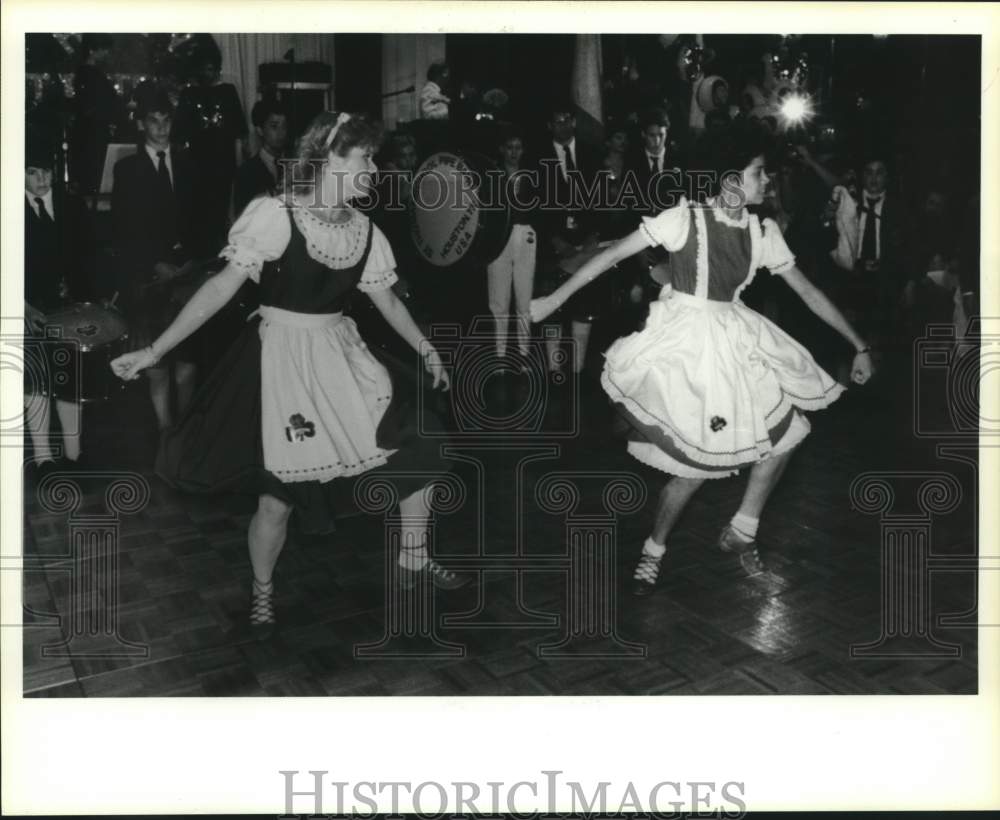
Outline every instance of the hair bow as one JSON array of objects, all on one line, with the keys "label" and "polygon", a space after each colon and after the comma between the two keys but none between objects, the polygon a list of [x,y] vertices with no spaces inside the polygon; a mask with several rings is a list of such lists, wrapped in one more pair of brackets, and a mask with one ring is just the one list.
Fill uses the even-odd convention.
[{"label": "hair bow", "polygon": [[344,112],[339,114],[336,122],[325,140],[324,149],[329,150],[341,126],[351,119],[351,114]]}]

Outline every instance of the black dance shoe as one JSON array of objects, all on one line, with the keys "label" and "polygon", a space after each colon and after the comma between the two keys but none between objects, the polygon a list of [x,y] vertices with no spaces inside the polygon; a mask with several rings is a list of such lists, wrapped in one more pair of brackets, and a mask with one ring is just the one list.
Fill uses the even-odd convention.
[{"label": "black dance shoe", "polygon": [[665,555],[656,556],[643,552],[634,572],[631,585],[631,593],[636,596],[642,597],[653,593],[656,589],[662,562]]},{"label": "black dance shoe", "polygon": [[767,571],[759,555],[756,540],[744,541],[734,531],[730,525],[723,529],[718,541],[719,548],[724,552],[736,554],[741,566],[748,577],[753,577]]},{"label": "black dance shoe", "polygon": [[273,635],[276,625],[276,616],[273,602],[274,586],[273,580],[265,584],[261,584],[255,577],[252,584],[250,611],[249,617],[251,633],[259,640],[265,640]]},{"label": "black dance shoe", "polygon": [[400,565],[398,569],[399,586],[404,589],[412,589],[422,583],[432,583],[435,587],[446,590],[458,589],[468,584],[473,579],[470,574],[452,572],[439,564],[431,558],[420,570],[412,570]]}]

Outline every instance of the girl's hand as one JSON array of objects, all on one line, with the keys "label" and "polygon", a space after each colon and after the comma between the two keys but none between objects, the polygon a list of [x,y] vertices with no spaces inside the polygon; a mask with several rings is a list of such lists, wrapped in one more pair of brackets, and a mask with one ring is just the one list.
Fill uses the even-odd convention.
[{"label": "girl's hand", "polygon": [[424,364],[426,371],[434,377],[433,389],[438,389],[439,385],[443,385],[442,390],[446,392],[450,389],[450,380],[447,372],[437,352],[434,348],[430,348],[424,352]]},{"label": "girl's hand", "polygon": [[154,355],[151,348],[147,347],[120,356],[112,361],[110,365],[112,370],[121,380],[128,381],[137,379],[142,370],[155,366],[158,360]]},{"label": "girl's hand", "polygon": [[856,354],[853,360],[851,371],[851,377],[853,382],[859,385],[863,385],[870,379],[874,372],[874,368],[870,352],[863,352]]},{"label": "girl's hand", "polygon": [[538,323],[543,321],[556,310],[561,306],[551,295],[532,300],[530,304],[530,314],[532,323]]}]

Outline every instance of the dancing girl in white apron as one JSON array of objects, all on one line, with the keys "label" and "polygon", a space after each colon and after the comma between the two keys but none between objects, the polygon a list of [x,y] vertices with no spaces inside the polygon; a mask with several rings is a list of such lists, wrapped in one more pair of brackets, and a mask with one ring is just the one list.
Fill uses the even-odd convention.
[{"label": "dancing girl in white apron", "polygon": [[174,323],[148,347],[116,359],[112,368],[123,378],[132,379],[203,324],[248,277],[259,284],[261,308],[196,395],[189,411],[162,440],[156,472],[174,487],[197,492],[244,491],[260,497],[247,539],[254,575],[250,621],[257,633],[266,637],[275,623],[272,572],[285,542],[288,519],[294,509],[301,530],[324,533],[354,504],[353,489],[358,478],[382,470],[397,489],[404,532],[399,560],[401,581],[409,586],[426,581],[447,589],[461,586],[469,579],[447,570],[427,555],[427,525],[433,476],[449,470],[436,438],[422,438],[413,417],[417,411],[402,389],[404,367],[393,374],[362,340],[353,320],[343,314],[353,291],[365,291],[389,324],[420,356],[436,387],[448,388],[448,376],[438,355],[390,288],[397,280],[393,254],[382,232],[348,202],[366,192],[374,166],[370,158],[380,136],[377,128],[363,117],[325,113],[316,118],[299,142],[299,165],[291,179],[309,179],[308,168],[315,173],[313,184],[295,187],[281,196],[253,200],[232,229],[223,256],[229,264],[195,294]]},{"label": "dancing girl in white apron", "polygon": [[644,544],[633,578],[633,593],[644,596],[655,589],[668,535],[687,502],[704,480],[729,476],[746,467],[752,471],[740,508],[719,536],[718,547],[735,555],[749,576],[765,570],[755,542],[760,515],[794,448],[811,430],[803,412],[827,407],[845,389],[819,367],[802,345],[739,300],[760,267],[784,278],[812,311],[856,348],[851,378],[861,385],[873,374],[869,348],[835,307],[797,268],[776,224],[746,210],[762,201],[768,180],[764,167],[765,137],[752,127],[739,125],[703,138],[701,170],[713,172],[713,195],[699,203],[686,201],[654,218],[645,218],[639,229],[589,262],[555,293],[532,303],[532,321],[541,321],[576,290],[627,257],[657,244],[670,252],[670,281],[652,304],[644,329],[616,341],[607,352],[601,386],[632,426],[627,449],[635,458],[672,476],[660,494],[654,530]]}]

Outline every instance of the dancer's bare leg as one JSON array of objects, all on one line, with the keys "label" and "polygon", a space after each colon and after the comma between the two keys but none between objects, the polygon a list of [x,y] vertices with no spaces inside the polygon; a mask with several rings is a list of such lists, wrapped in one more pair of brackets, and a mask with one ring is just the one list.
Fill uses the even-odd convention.
[{"label": "dancer's bare leg", "polygon": [[667,482],[660,494],[653,531],[643,546],[641,554],[633,576],[632,592],[636,595],[647,595],[653,591],[657,580],[662,559],[666,552],[666,540],[690,499],[703,483],[705,479],[674,476]]},{"label": "dancer's bare leg", "polygon": [[751,576],[764,572],[765,567],[757,551],[756,539],[760,516],[771,494],[784,472],[795,448],[756,463],[751,470],[748,482],[739,509],[719,538],[719,547],[724,551],[736,554],[745,572]]},{"label": "dancer's bare leg", "polygon": [[249,554],[254,577],[250,620],[252,625],[274,624],[275,619],[272,601],[273,593],[273,571],[286,539],[288,522],[292,508],[289,504],[271,495],[261,495],[259,499],[258,508],[251,521],[248,534]]},{"label": "dancer's bare leg", "polygon": [[680,477],[676,476],[669,479],[660,494],[655,521],[651,537],[656,544],[665,544],[668,536],[690,499],[703,483],[704,479]]},{"label": "dancer's bare leg", "polygon": [[458,574],[444,568],[429,556],[428,526],[434,489],[434,484],[430,483],[400,501],[401,535],[401,548],[398,560],[401,586],[409,588],[426,579],[441,589],[455,589],[465,585],[472,578],[467,574]]},{"label": "dancer's bare leg", "polygon": [[757,463],[751,469],[749,478],[738,513],[751,518],[759,519],[769,497],[782,476],[794,451],[795,448]]},{"label": "dancer's bare leg", "polygon": [[398,561],[401,566],[414,571],[422,569],[429,562],[428,543],[428,525],[430,513],[430,501],[433,485],[429,484],[401,500],[399,505],[401,521],[401,547]]}]

